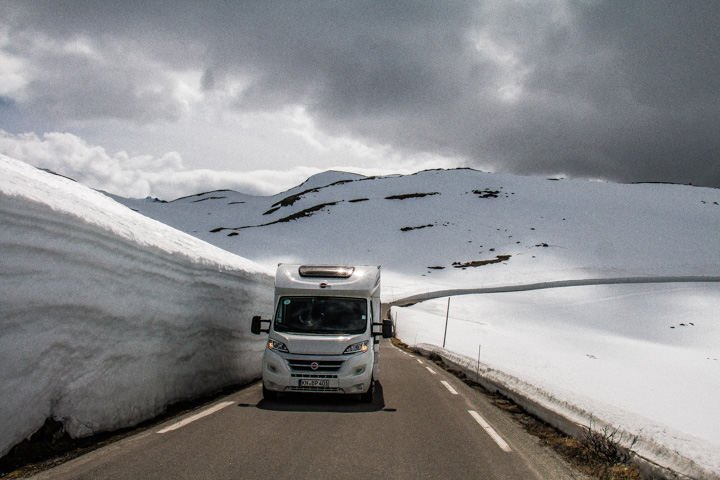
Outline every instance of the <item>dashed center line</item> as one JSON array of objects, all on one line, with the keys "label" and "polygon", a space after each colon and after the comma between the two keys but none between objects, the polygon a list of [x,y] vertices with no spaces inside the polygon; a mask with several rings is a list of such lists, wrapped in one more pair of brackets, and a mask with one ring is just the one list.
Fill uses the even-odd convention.
[{"label": "dashed center line", "polygon": [[471,415],[485,430],[489,435],[498,445],[503,451],[508,452],[512,452],[510,447],[502,438],[476,411],[472,410],[467,410]]},{"label": "dashed center line", "polygon": [[451,394],[456,395],[459,393],[446,381],[441,381],[441,382],[448,390]]},{"label": "dashed center line", "polygon": [[218,404],[212,407],[197,414],[187,418],[181,421],[171,425],[160,430],[157,433],[161,434],[178,429],[188,424],[218,411],[230,405],[236,403],[232,401],[227,401]]},{"label": "dashed center line", "polygon": [[434,375],[438,374],[434,371],[434,370],[429,367],[426,366],[426,369],[431,373]]},{"label": "dashed center line", "polygon": [[416,359],[418,363],[423,364],[422,360],[418,359]]}]

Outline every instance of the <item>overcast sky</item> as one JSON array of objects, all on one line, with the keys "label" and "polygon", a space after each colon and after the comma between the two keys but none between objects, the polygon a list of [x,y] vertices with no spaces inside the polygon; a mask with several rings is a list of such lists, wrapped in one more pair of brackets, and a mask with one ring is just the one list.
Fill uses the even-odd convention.
[{"label": "overcast sky", "polygon": [[465,166],[493,172],[620,181],[660,181],[720,187],[720,3],[716,1],[544,1],[246,1],[0,1],[0,152],[122,195],[170,198],[217,188],[233,188],[251,193],[271,193],[293,186],[312,174],[331,168],[367,173],[408,173],[427,168]]}]

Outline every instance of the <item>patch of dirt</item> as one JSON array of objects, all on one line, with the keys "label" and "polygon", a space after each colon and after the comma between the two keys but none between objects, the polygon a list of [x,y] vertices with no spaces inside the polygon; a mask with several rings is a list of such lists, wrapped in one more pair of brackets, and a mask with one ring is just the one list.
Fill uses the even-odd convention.
[{"label": "patch of dirt", "polygon": [[387,199],[393,199],[402,200],[412,198],[420,198],[428,196],[437,195],[441,194],[438,192],[431,192],[427,193],[415,193],[411,194],[393,195],[384,198]]},{"label": "patch of dirt", "polygon": [[278,207],[280,206],[272,208],[271,209],[263,213],[263,215],[268,215],[273,213],[281,208],[282,207]]},{"label": "patch of dirt", "polygon": [[433,227],[435,225],[429,224],[425,225],[424,225],[412,227],[402,227],[400,230],[404,232],[409,231],[416,230],[420,229]]},{"label": "patch of dirt", "polygon": [[475,193],[480,198],[498,198],[500,193],[500,191],[496,190],[492,190],[487,189],[483,190],[473,190],[474,195]]},{"label": "patch of dirt", "polygon": [[325,203],[314,206],[291,215],[278,220],[272,223],[281,223],[288,222],[292,220],[296,220],[300,218],[312,216],[314,213],[323,209],[326,207],[335,205],[339,202],[331,202],[329,203]]},{"label": "patch of dirt", "polygon": [[303,198],[304,195],[308,193],[318,192],[320,189],[310,189],[312,190],[307,190],[298,194],[287,197],[272,205],[274,207],[279,207],[277,208],[291,206],[298,201]]},{"label": "patch of dirt", "polygon": [[312,216],[316,212],[321,210],[326,207],[335,205],[339,202],[331,202],[317,205],[280,219],[265,224],[236,227],[221,227],[210,230],[210,233],[217,233],[226,230],[231,230],[236,231],[248,228],[253,228],[267,226],[275,224],[288,222],[292,220],[296,220],[300,218]]},{"label": "patch of dirt", "polygon": [[[233,190],[225,189],[220,189],[222,190],[217,190],[213,191],[200,193],[187,196],[181,197],[172,201],[173,202],[179,201],[180,200],[187,199],[195,197],[199,197],[210,194],[215,193],[230,192]],[[167,202],[161,202],[164,203],[169,203]]]},{"label": "patch of dirt", "polygon": [[272,213],[283,207],[291,206],[295,203],[301,199],[306,195],[310,193],[316,193],[321,191],[322,189],[333,186],[352,182],[355,180],[341,180],[325,186],[309,189],[289,196],[284,198],[272,205],[272,207],[278,207],[276,208],[272,208],[263,214],[267,215]]},{"label": "patch of dirt", "polygon": [[190,203],[197,203],[202,202],[208,200],[215,200],[227,198],[228,197],[222,196],[210,196],[212,197],[208,197],[197,200],[195,200],[192,202]]},{"label": "patch of dirt", "polygon": [[474,261],[464,263],[456,262],[453,263],[453,267],[458,268],[477,267],[492,264],[500,263],[509,260],[511,257],[511,255],[497,255],[495,259],[488,260]]}]

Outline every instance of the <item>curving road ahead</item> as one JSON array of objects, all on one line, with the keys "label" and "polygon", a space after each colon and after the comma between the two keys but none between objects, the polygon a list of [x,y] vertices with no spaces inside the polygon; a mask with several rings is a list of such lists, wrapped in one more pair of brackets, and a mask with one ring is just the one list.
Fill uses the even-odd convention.
[{"label": "curving road ahead", "polygon": [[384,315],[390,307],[395,306],[399,307],[412,305],[423,301],[457,295],[483,294],[516,292],[580,286],[590,286],[632,284],[684,283],[713,283],[720,282],[720,276],[646,276],[642,277],[623,277],[579,279],[550,281],[527,284],[521,284],[487,287],[461,288],[431,291],[396,299],[388,303],[383,303]]},{"label": "curving road ahead", "polygon": [[263,400],[259,382],[206,407],[37,475],[37,479],[244,479],[251,478],[324,479],[397,478],[420,479],[582,479],[553,452],[541,446],[504,412],[491,404],[486,398],[426,359],[406,353],[383,341],[381,379],[373,404],[361,404],[353,397],[289,394],[272,401]]}]

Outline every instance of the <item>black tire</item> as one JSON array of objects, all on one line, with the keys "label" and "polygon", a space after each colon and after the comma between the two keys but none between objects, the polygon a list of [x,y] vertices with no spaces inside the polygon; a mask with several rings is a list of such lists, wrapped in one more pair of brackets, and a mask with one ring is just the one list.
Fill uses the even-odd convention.
[{"label": "black tire", "polygon": [[363,403],[372,403],[373,401],[374,387],[374,381],[372,381],[368,390],[368,391],[360,395],[360,401]]},{"label": "black tire", "polygon": [[278,392],[269,390],[263,385],[262,391],[263,395],[263,398],[267,400],[271,400],[277,398],[277,396]]}]

